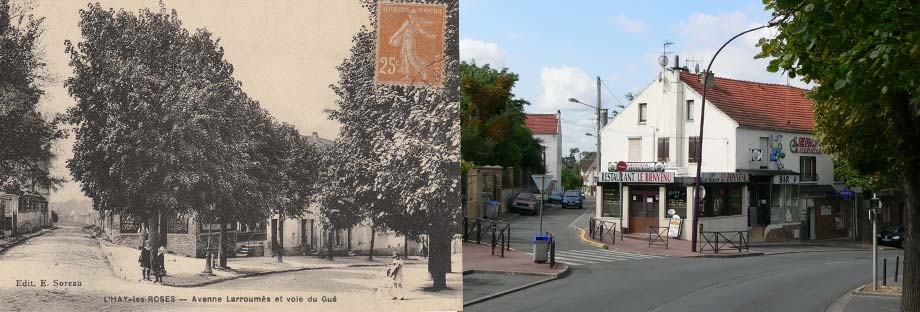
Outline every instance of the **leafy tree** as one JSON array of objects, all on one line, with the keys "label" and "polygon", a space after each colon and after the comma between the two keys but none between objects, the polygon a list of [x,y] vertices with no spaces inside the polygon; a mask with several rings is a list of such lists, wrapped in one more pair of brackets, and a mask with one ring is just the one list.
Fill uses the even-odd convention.
[{"label": "leafy tree", "polygon": [[[872,175],[896,172],[905,203],[906,221],[905,263],[920,263],[920,152],[920,93],[920,28],[917,23],[920,18],[920,2],[903,0],[888,1],[773,0],[765,1],[767,10],[772,10],[778,33],[774,38],[760,39],[761,57],[770,57],[769,71],[785,70],[790,77],[800,77],[807,83],[816,84],[808,94],[814,101],[816,132],[824,150],[833,154],[836,161],[844,161],[861,174]],[[904,272],[904,289],[901,304],[902,311],[920,311],[920,267],[907,265]]]},{"label": "leafy tree", "polygon": [[[456,0],[436,1],[447,5],[444,64],[445,76],[443,88],[436,88],[374,84],[374,76],[376,32],[363,28],[354,36],[351,55],[338,66],[340,80],[332,87],[338,96],[336,109],[328,111],[330,118],[341,122],[339,142],[357,155],[355,159],[367,161],[361,167],[374,172],[371,179],[361,179],[355,192],[380,196],[380,200],[369,206],[365,200],[356,197],[356,201],[378,218],[374,223],[411,238],[426,234],[430,239],[430,256],[428,269],[433,281],[433,290],[446,289],[446,273],[450,271],[451,241],[459,231],[460,210],[459,185],[460,163],[459,151],[460,139],[459,112],[460,100],[456,93],[459,86],[459,63],[458,36],[459,6]],[[376,26],[377,2],[365,1],[364,5],[371,13],[371,26]]]},{"label": "leafy tree", "polygon": [[37,188],[52,188],[64,181],[60,178],[52,176],[49,171],[50,162],[56,157],[52,151],[52,143],[63,136],[55,123],[51,121],[38,110],[38,104],[44,92],[41,88],[41,83],[47,80],[44,75],[45,65],[38,42],[44,29],[43,23],[44,19],[36,17],[29,13],[30,7],[11,5],[8,0],[0,0],[0,134],[0,191],[19,194],[25,190],[35,192]]},{"label": "leafy tree", "polygon": [[497,165],[505,167],[517,167],[542,172],[541,147],[525,124],[524,105],[530,105],[527,101],[515,98],[511,91],[518,79],[517,75],[504,68],[500,71],[490,68],[488,64],[483,66],[462,62],[460,66],[461,118],[461,154],[463,159],[479,165]]},{"label": "leafy tree", "polygon": [[581,176],[580,171],[577,167],[567,167],[562,170],[562,177],[561,179],[564,189],[569,190],[576,189],[580,189],[583,185],[583,181]]}]

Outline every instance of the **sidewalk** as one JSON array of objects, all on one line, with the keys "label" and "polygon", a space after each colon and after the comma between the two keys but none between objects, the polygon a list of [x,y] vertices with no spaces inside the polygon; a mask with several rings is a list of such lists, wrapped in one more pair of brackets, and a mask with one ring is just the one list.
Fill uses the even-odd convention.
[{"label": "sidewalk", "polygon": [[3,237],[0,241],[0,255],[6,250],[19,244],[29,239],[34,237],[43,235],[50,232],[57,228],[55,227],[47,229],[42,229],[38,231],[21,235],[10,237]]},{"label": "sidewalk", "polygon": [[872,283],[861,286],[856,289],[845,294],[837,299],[829,305],[826,311],[831,312],[841,312],[845,311],[850,312],[900,311],[901,294],[903,285],[901,280],[894,282],[890,276],[888,279],[888,286],[879,285],[878,291],[872,291]]},{"label": "sidewalk", "polygon": [[648,238],[650,234],[638,233],[624,234],[622,241],[618,234],[615,242],[611,244],[609,237],[603,242],[590,238],[586,228],[578,228],[583,242],[590,245],[606,249],[637,253],[649,255],[687,257],[733,257],[763,255],[763,252],[755,249],[738,251],[737,249],[732,249],[728,246],[724,246],[717,254],[707,247],[702,253],[698,252],[691,252],[691,242],[686,240],[672,239],[667,240],[668,246],[658,245],[664,243],[658,240],[655,245],[649,246]]},{"label": "sidewalk", "polygon": [[[229,270],[213,270],[214,275],[202,274],[206,261],[202,259],[166,254],[165,259],[165,266],[168,275],[163,278],[163,285],[181,287],[197,287],[239,278],[259,275],[306,270],[312,270],[353,267],[386,266],[391,260],[385,257],[376,258],[372,261],[368,260],[364,256],[356,257],[336,257],[334,261],[306,256],[284,256],[284,263],[278,263],[274,257],[253,257],[229,258],[227,262]],[[106,256],[114,274],[121,279],[146,283],[152,282],[142,281],[142,273],[137,260],[139,256],[139,250],[123,246],[115,245],[105,240],[98,240]],[[423,263],[423,261],[407,259],[405,265]]]},{"label": "sidewalk", "polygon": [[496,255],[491,255],[492,247],[488,244],[478,244],[463,242],[463,268],[464,272],[476,271],[481,272],[498,272],[510,274],[519,274],[542,275],[555,277],[567,271],[568,267],[564,264],[558,262],[556,268],[550,268],[549,263],[539,263],[533,262],[532,256],[514,249],[506,250],[503,258],[499,256],[499,250],[496,246]]}]

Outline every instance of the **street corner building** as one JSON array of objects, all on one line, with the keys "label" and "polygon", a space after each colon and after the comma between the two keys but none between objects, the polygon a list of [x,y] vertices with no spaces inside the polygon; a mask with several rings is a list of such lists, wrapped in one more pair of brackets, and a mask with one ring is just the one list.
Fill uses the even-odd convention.
[{"label": "street corner building", "polygon": [[[814,132],[813,101],[804,97],[806,90],[790,86],[720,78],[709,78],[705,111],[704,138],[699,136],[704,74],[690,71],[687,67],[664,67],[627,107],[601,130],[604,139],[597,191],[601,196],[596,205],[595,218],[621,224],[624,232],[646,233],[654,226],[666,228],[674,215],[680,216],[678,239],[691,240],[691,225],[695,216],[693,203],[697,168],[701,166],[701,177],[699,222],[701,231],[727,231],[743,233],[749,242],[775,242],[832,239],[844,239],[871,242],[869,221],[865,218],[872,194],[864,194],[836,179],[831,155],[823,152]],[[901,224],[903,207],[895,191],[880,193],[887,207],[882,217],[885,224]],[[702,140],[702,150],[697,149]]]}]

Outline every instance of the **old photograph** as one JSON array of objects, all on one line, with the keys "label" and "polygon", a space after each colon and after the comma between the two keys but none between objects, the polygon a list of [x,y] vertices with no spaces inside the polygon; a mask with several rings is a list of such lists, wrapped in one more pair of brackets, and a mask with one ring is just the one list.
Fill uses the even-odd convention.
[{"label": "old photograph", "polygon": [[394,1],[384,0],[307,1],[171,0],[86,1],[0,0],[0,311],[457,311],[463,309],[460,178],[459,0]]}]

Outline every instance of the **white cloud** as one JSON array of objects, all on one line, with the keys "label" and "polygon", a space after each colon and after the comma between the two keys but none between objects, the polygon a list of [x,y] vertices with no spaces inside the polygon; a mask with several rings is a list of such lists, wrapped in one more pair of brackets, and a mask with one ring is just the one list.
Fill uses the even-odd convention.
[{"label": "white cloud", "polygon": [[611,18],[611,22],[616,26],[634,34],[643,34],[647,32],[647,30],[643,22],[638,20],[632,19],[622,14],[620,14]]},{"label": "white cloud", "polygon": [[468,38],[460,39],[460,55],[462,60],[469,61],[475,60],[475,63],[479,65],[489,64],[493,68],[501,68],[508,67],[508,60],[505,51],[500,48],[496,43],[486,42]]},{"label": "white cloud", "polygon": [[567,154],[569,148],[576,147],[584,151],[595,151],[595,138],[586,136],[585,133],[595,133],[596,113],[592,108],[568,101],[569,98],[575,98],[590,105],[596,105],[596,80],[584,72],[581,68],[570,66],[543,66],[540,77],[544,91],[528,109],[529,113],[554,113],[561,110],[563,142],[563,153]]},{"label": "white cloud", "polygon": [[[691,16],[679,26],[678,32],[681,36],[677,43],[680,47],[690,47],[686,49],[681,49],[679,53],[682,60],[692,59],[701,61],[700,68],[704,70],[713,55],[724,42],[741,32],[764,24],[750,19],[743,12],[724,12],[716,15],[698,13]],[[755,46],[760,38],[773,36],[773,30],[765,28],[741,36],[730,43],[721,52],[714,62],[712,70],[717,76],[736,79],[762,82],[784,84],[788,83],[793,86],[806,87],[799,79],[788,79],[785,73],[771,73],[766,70],[769,59],[753,59],[761,50]]]}]

